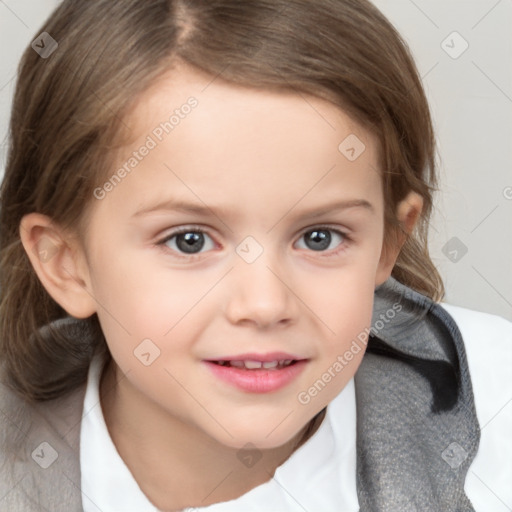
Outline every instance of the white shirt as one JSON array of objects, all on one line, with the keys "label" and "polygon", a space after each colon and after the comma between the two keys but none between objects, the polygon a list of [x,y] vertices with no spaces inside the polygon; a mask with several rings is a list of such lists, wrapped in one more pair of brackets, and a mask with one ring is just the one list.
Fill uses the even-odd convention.
[{"label": "white shirt", "polygon": [[[511,512],[512,502],[512,323],[497,316],[441,303],[457,323],[464,340],[473,387],[477,415],[481,430],[481,438],[478,452],[469,469],[465,484],[465,491],[477,512]],[[234,500],[189,510],[215,512],[248,512],[252,511],[279,512],[314,510],[345,512],[358,512],[359,508],[356,490],[356,404],[353,378],[328,406],[323,422],[313,436],[288,458],[275,472],[274,478]],[[103,362],[95,357],[90,366],[84,404],[80,443],[81,484],[84,512],[159,512],[142,491],[117,451],[109,435],[102,412],[99,396],[99,380]]]}]

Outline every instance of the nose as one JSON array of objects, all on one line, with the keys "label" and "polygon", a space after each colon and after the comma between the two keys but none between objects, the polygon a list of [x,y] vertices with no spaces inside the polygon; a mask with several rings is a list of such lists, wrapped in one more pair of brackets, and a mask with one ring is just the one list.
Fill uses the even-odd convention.
[{"label": "nose", "polygon": [[295,322],[298,312],[297,298],[294,293],[290,282],[289,273],[282,272],[275,259],[269,257],[264,254],[251,264],[242,260],[238,261],[230,275],[230,285],[228,301],[225,312],[228,319],[232,324],[241,325],[245,324],[254,326],[262,329],[280,325],[287,325]]}]

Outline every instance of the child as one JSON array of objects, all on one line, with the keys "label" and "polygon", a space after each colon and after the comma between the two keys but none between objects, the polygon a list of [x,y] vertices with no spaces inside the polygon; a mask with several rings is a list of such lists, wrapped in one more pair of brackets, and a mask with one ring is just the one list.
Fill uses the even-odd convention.
[{"label": "child", "polygon": [[10,148],[1,195],[0,337],[2,360],[0,510],[117,511],[193,510],[224,511],[442,511],[493,510],[512,505],[509,486],[511,446],[493,444],[483,427],[491,412],[499,415],[500,428],[510,428],[510,414],[498,411],[512,396],[504,358],[510,358],[511,324],[501,318],[442,304],[443,281],[429,258],[426,234],[436,182],[433,133],[427,102],[409,52],[391,24],[366,0],[274,1],[126,0],[63,1],[23,58],[13,107]]}]

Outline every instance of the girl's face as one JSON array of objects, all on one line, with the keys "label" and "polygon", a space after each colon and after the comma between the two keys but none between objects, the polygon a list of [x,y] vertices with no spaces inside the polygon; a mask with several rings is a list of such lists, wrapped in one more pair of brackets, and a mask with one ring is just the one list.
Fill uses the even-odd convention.
[{"label": "girl's face", "polygon": [[[341,391],[359,366],[364,350],[359,350],[349,362],[344,355],[356,339],[359,347],[371,322],[374,288],[388,277],[391,268],[381,260],[384,203],[377,161],[377,140],[331,104],[310,96],[244,89],[184,68],[165,77],[143,96],[125,123],[139,137],[120,157],[107,182],[96,190],[84,243],[88,275],[87,286],[97,305],[97,313],[118,372],[120,391],[133,409],[151,411],[160,418],[187,423],[227,446],[242,447],[249,442],[261,448],[277,447],[288,441]],[[266,361],[268,366],[287,359],[301,361],[285,369],[240,369],[241,361]],[[219,365],[220,360],[236,361],[231,368]],[[321,379],[320,392],[308,391]],[[323,375],[331,369],[330,380]]]}]

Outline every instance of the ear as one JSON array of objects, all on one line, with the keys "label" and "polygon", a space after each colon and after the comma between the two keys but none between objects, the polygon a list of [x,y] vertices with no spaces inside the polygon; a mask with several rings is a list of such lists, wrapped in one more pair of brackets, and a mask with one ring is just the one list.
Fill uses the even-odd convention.
[{"label": "ear", "polygon": [[85,256],[77,238],[66,232],[48,217],[37,213],[31,213],[24,216],[20,223],[20,238],[29,259],[41,283],[52,298],[70,315],[77,318],[86,318],[92,315],[96,310],[96,303],[88,288],[89,278],[87,262]]},{"label": "ear", "polygon": [[376,276],[375,285],[377,286],[385,282],[390,276],[402,247],[408,237],[414,228],[420,216],[423,206],[423,198],[415,192],[411,191],[398,205],[396,215],[400,225],[393,233],[391,240],[384,240],[380,259],[378,265]]}]

